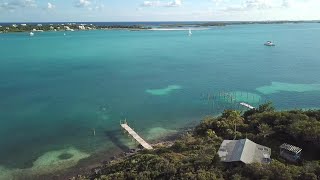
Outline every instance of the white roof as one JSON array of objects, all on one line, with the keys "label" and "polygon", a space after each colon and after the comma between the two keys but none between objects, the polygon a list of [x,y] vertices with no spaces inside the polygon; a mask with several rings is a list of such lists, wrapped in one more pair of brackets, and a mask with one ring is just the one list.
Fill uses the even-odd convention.
[{"label": "white roof", "polygon": [[267,147],[259,145],[248,139],[243,139],[239,140],[224,140],[220,147],[219,151],[218,152],[219,156],[223,162],[233,162],[240,161],[244,163],[249,164],[255,162],[266,163],[265,158],[270,158],[271,154],[271,149]]}]

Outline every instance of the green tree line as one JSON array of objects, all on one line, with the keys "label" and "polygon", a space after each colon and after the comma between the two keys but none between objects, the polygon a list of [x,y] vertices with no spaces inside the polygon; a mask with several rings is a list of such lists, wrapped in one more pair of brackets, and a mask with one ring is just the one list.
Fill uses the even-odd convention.
[{"label": "green tree line", "polygon": [[[195,128],[192,133],[186,133],[182,137],[177,139],[171,147],[159,147],[152,151],[144,150],[131,156],[111,161],[98,168],[88,176],[80,176],[75,179],[97,179],[101,180],[128,179],[136,180],[153,179],[197,179],[202,180],[219,179],[242,180],[255,179],[259,180],[261,179],[272,180],[276,179],[285,180],[297,179],[306,180],[316,180],[320,178],[320,159],[319,155],[320,149],[319,145],[320,127],[320,110],[312,110],[304,111],[300,110],[282,111],[276,112],[271,103],[266,103],[256,109],[247,111],[243,113],[233,110],[225,110],[221,116],[217,117],[208,116]],[[256,163],[247,165],[240,163],[221,163],[217,152],[221,144],[224,139],[235,139],[249,138],[259,144],[272,148],[272,162],[269,164],[260,164]],[[295,163],[290,163],[286,161],[279,156],[279,146],[283,143],[288,143],[303,148],[304,155],[301,162]]]}]

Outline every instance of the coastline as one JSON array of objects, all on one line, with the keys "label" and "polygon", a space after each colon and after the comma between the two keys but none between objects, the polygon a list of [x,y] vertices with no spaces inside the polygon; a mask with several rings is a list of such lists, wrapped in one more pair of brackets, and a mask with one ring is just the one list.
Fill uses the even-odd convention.
[{"label": "coastline", "polygon": [[66,32],[81,31],[104,30],[118,30],[141,31],[147,30],[158,31],[189,30],[190,27],[193,30],[203,30],[210,29],[210,27],[217,27],[233,25],[241,25],[264,24],[287,24],[310,23],[320,23],[320,20],[306,21],[290,21],[286,20],[284,21],[238,21],[214,22],[167,22],[167,25],[166,22],[160,23],[154,22],[154,24],[151,22],[140,22],[124,24],[120,22],[115,22],[108,25],[99,25],[99,23],[93,23],[88,24],[80,23],[47,23],[43,24],[31,23],[28,24],[24,23],[23,24],[17,23],[0,23],[0,33],[3,34],[9,33],[28,32]]},{"label": "coastline", "polygon": [[[188,85],[191,87],[190,89],[193,88],[193,86],[197,88],[190,90],[187,89],[188,87],[187,85],[186,90],[181,91],[181,94],[180,93],[172,93],[171,95],[163,96],[150,96],[150,102],[154,103],[153,102],[159,101],[162,102],[166,100],[166,98],[171,101],[171,98],[172,100],[176,100],[172,102],[173,105],[170,108],[173,107],[172,110],[176,110],[174,109],[175,106],[179,106],[184,103],[179,104],[180,103],[180,99],[186,99],[181,101],[184,101],[191,105],[184,109],[188,109],[188,110],[192,108],[192,109],[196,109],[194,110],[195,113],[185,113],[187,117],[191,114],[195,114],[201,112],[202,114],[203,112],[207,112],[211,110],[206,110],[209,109],[211,107],[210,104],[208,103],[209,105],[206,104],[206,102],[202,102],[203,100],[195,101],[195,103],[192,101],[194,97],[198,97],[198,95],[192,96],[193,94],[190,94],[193,93],[195,94],[198,93],[200,90],[197,89],[206,89],[201,85],[210,86],[209,88],[211,89],[215,89],[217,85],[217,87],[220,87],[223,88],[224,87],[228,88],[233,88],[233,85],[239,87],[241,89],[246,87],[251,90],[249,90],[250,92],[255,91],[254,88],[256,87],[264,87],[264,86],[268,86],[268,79],[264,81],[264,80],[257,78],[259,80],[259,84],[256,85],[255,82],[252,82],[252,85],[251,82],[242,86],[241,84],[245,84],[243,82],[241,82],[241,79],[235,79],[235,80],[238,80],[241,83],[240,85],[233,82],[233,79],[230,80],[229,83],[232,84],[230,85],[225,82],[225,79],[222,79],[222,84],[219,84],[220,81],[218,78],[217,79],[215,79],[215,76],[210,76],[210,78],[209,79],[203,79],[203,81],[199,81],[199,83],[197,81],[198,76],[193,76],[196,77],[196,80],[193,80],[192,77],[190,79],[192,79],[192,84]],[[286,92],[284,93],[282,91],[280,93],[283,93],[278,95],[278,93],[275,93],[271,95],[265,95],[265,99],[275,99],[282,95],[285,98],[281,99],[281,97],[279,99],[278,103],[281,101],[288,104],[285,104],[285,106],[282,107],[299,106],[301,105],[310,104],[310,106],[317,105],[317,102],[316,101],[313,102],[312,99],[309,101],[309,97],[317,97],[317,95],[313,96],[313,94],[300,93],[300,97],[299,94],[297,93],[297,96],[299,96],[297,99],[292,99],[289,91],[288,96]],[[91,160],[91,157],[89,157],[90,160],[83,160],[83,162],[79,163],[79,166],[81,168],[80,164],[83,164],[84,169],[88,169],[88,171],[90,171],[89,165],[90,167],[94,168],[95,164],[97,164],[97,167],[100,164],[99,161],[104,160],[104,159],[110,159],[114,156],[121,153],[121,151],[117,151],[117,149],[104,148],[105,151],[104,152],[99,152],[99,155],[97,155],[97,157],[94,154]],[[188,73],[191,72],[191,75],[193,75],[193,73],[196,73],[193,71],[193,68],[189,68],[189,66],[186,65],[183,65],[181,68],[182,69],[180,73],[180,69],[179,72],[175,72],[175,74],[178,73],[178,75],[181,75],[182,78],[182,83],[181,84],[183,85],[188,83],[185,83],[183,80],[188,78],[185,77],[190,77],[183,73]],[[197,64],[212,65],[212,67],[210,69],[214,69],[215,61],[219,61],[214,58],[213,59],[210,59],[210,63],[209,62],[209,58],[207,60],[204,53],[204,57],[202,62],[202,59],[197,60],[198,61]],[[74,36],[77,36],[77,34],[84,35],[100,33],[104,35],[104,34],[110,35],[110,36],[117,33],[115,32],[116,30],[113,32],[108,33],[103,33],[104,30],[98,30],[91,32],[75,32]],[[99,122],[97,124],[102,124],[109,121],[112,121],[108,119],[117,119],[111,116],[111,117],[103,117],[110,115],[106,113],[104,114],[101,113],[99,114],[99,118],[97,118]],[[126,34],[126,35],[131,34],[130,37],[134,38],[135,40],[138,40],[137,37],[140,37],[140,35],[147,34],[151,34],[146,32],[137,32],[138,33],[123,31],[122,32],[119,31],[120,34]],[[141,77],[140,74],[134,71],[131,71],[124,68],[131,67],[131,66],[119,66],[119,67],[122,67],[124,70],[123,70],[126,74],[125,75],[126,78],[128,76],[132,77],[132,74],[134,75],[138,74],[137,77]],[[45,41],[45,38],[41,38],[41,36],[44,36],[44,37],[49,36],[59,36],[64,33],[63,32],[61,33],[59,32],[58,33],[50,33],[50,32],[47,32],[45,34],[42,34],[40,33],[38,34],[41,40]],[[81,38],[75,38],[71,40],[71,38],[66,41],[66,44],[70,43],[70,46],[72,42],[79,42],[78,39],[83,40],[84,39],[88,40],[88,42],[93,42],[90,38],[90,41],[88,40],[89,38],[86,38],[91,36],[86,36],[86,37],[81,36]],[[76,63],[77,64],[76,67],[82,67],[82,65],[90,65],[89,67],[94,64],[96,66],[96,65],[102,65],[102,63],[100,64],[100,61],[97,63],[94,62],[83,62]],[[139,92],[143,95],[141,91],[150,87],[165,87],[166,86],[161,84],[160,85],[157,85],[156,83],[158,83],[157,80],[155,85],[149,85],[144,88],[141,87],[137,88],[138,90],[133,92],[138,92],[139,89]],[[32,44],[33,42],[38,41],[38,38],[28,38],[27,34],[20,34],[21,36],[25,36],[21,38],[21,39],[28,40],[28,43]],[[146,63],[147,61],[144,61],[144,59],[142,58],[141,62],[143,63],[139,64],[140,67],[132,67],[134,70],[140,69],[140,68],[145,68],[142,66],[149,67],[148,64]],[[170,112],[168,114],[171,115],[172,114],[173,117],[177,116],[178,118],[179,114],[176,112],[174,114],[171,111],[160,111],[159,114],[156,114],[157,117],[160,114],[162,115],[162,113]],[[160,126],[163,124],[163,125],[166,125],[166,123],[168,123],[168,126],[171,126],[171,121],[168,120],[161,121],[157,123]],[[89,53],[84,53],[82,54],[82,52],[87,52],[82,50],[81,52],[79,52],[80,54],[79,56],[74,56],[75,58],[72,59],[79,59],[80,56],[83,56],[84,58],[83,59],[87,59],[86,56],[84,56],[85,54],[89,54]],[[2,42],[11,41],[11,39],[20,39],[19,35],[17,35],[17,37],[14,37],[15,35],[13,35],[12,38],[3,38],[3,39],[6,39]],[[202,37],[202,36],[195,36],[194,40],[187,45],[193,46],[194,42],[198,42],[198,37]],[[274,51],[272,49],[267,49],[263,47],[259,47],[257,49],[260,48],[261,52],[267,51],[268,53],[271,53],[269,51]],[[214,31],[203,32],[203,34],[210,34],[210,37],[215,37],[211,39],[217,38],[211,34],[217,33]],[[171,64],[171,63],[168,65],[168,63],[166,63],[167,65],[163,67],[167,67],[168,66],[170,67],[177,64],[178,64],[179,61],[177,61],[181,59],[178,59],[174,61],[174,64]],[[166,59],[168,55],[168,59],[172,57],[173,60],[175,57],[169,53],[165,56],[164,61],[166,61]],[[307,81],[304,81],[304,78],[303,79],[299,79],[298,77],[296,81],[299,81],[300,83],[304,83],[307,84],[308,82]],[[56,70],[62,66],[57,66],[58,68],[55,67],[55,68],[49,69],[48,74],[52,72],[52,70]],[[87,43],[88,47],[90,45],[90,47],[97,47],[95,46],[96,44],[93,43]],[[180,85],[181,80],[180,77],[172,80],[173,81],[179,82]],[[166,34],[162,34],[162,33],[154,33],[158,39],[158,34],[161,37]],[[120,55],[125,54],[123,53],[119,55],[120,57],[119,58],[121,60],[127,58],[127,56],[123,56],[123,57]],[[154,122],[152,120],[148,124],[149,127],[153,127],[153,124]],[[144,122],[144,121],[140,121],[140,119],[138,118],[134,122],[137,123]],[[69,53],[62,53],[62,55],[64,55],[64,57],[68,57],[69,56]],[[296,26],[296,27],[299,27],[299,25],[279,25],[279,26]],[[103,59],[105,57],[107,58],[108,55],[105,55],[103,57],[98,57],[96,59]],[[248,58],[248,61],[255,62],[252,64],[257,65],[255,63],[260,63],[256,61],[251,61],[251,59]],[[207,52],[207,49],[203,46],[198,46],[205,50],[202,51]],[[90,75],[91,73],[86,74],[89,76],[85,76],[88,77],[88,79],[93,80],[94,78],[90,78]],[[220,32],[220,31],[224,31],[225,28],[216,28],[221,30],[216,30]],[[183,58],[186,59],[187,62],[192,61],[182,55]],[[132,49],[136,51],[133,51],[133,52],[139,52],[140,48],[137,50],[137,48]],[[35,107],[42,107],[42,104],[39,103],[39,105],[36,104]],[[189,42],[189,39],[185,38],[185,36],[182,36],[182,38],[178,38],[178,39],[181,39],[184,38]],[[278,60],[276,57],[274,59],[277,59],[278,62],[285,63],[285,61]],[[177,33],[169,33],[170,36],[173,34],[173,36],[176,36]],[[199,73],[199,75],[207,75],[207,71],[204,72],[204,74]],[[147,54],[151,56],[147,56],[147,57],[153,57],[151,55],[155,55],[153,53]],[[159,74],[164,75],[164,72],[163,71],[159,71]],[[92,68],[92,72],[100,72]],[[308,81],[314,81],[314,79],[308,77],[309,80]],[[97,143],[87,143],[87,144],[99,145]],[[266,67],[268,67],[269,63],[272,63],[270,61],[266,62],[267,64]],[[88,129],[92,127],[90,125],[91,123],[88,123]],[[102,73],[98,75],[105,75],[109,73]],[[56,39],[65,39],[63,36]],[[143,71],[141,74],[149,74],[149,72],[146,73]],[[165,80],[167,76],[164,76],[165,77],[159,76]],[[107,103],[110,103],[110,104],[115,103],[113,101],[107,102]],[[215,106],[217,109],[221,109],[220,106]],[[193,56],[188,55],[190,57],[190,59],[195,58]],[[95,51],[97,55],[100,51],[99,50]],[[191,98],[185,98],[186,96],[190,95]],[[108,39],[110,41],[108,38],[104,38],[107,39],[106,41],[101,41],[101,42],[107,42]],[[58,75],[54,73],[52,77],[54,77]],[[258,95],[264,96],[262,93],[258,93]],[[75,102],[73,103],[74,105],[79,105],[77,104],[78,102]],[[282,77],[280,72],[280,76],[275,75],[276,77]],[[255,43],[256,44],[259,44],[255,46],[259,46],[260,41],[258,43]],[[279,52],[281,47],[276,49],[277,51],[279,50]],[[274,76],[271,77],[270,79],[272,80],[274,78]],[[245,27],[245,25],[238,29],[240,29]],[[112,29],[106,30],[106,31],[112,31]],[[77,123],[76,126],[77,126],[82,123]],[[234,26],[232,28],[238,28],[236,26]],[[197,57],[202,57],[200,55],[197,55]],[[233,63],[233,61],[231,61],[227,63]],[[107,97],[109,92],[108,93],[105,93]],[[190,50],[193,50],[193,48],[189,48]],[[101,158],[99,159],[99,157],[105,157],[105,158]],[[197,47],[194,48],[195,50],[197,50]],[[90,97],[90,100],[91,98],[94,99],[94,97]],[[250,26],[248,26],[248,29],[250,29]],[[168,71],[172,69],[168,68]],[[100,76],[94,76],[94,77],[100,77]],[[314,94],[317,94],[317,92],[314,92]],[[257,100],[256,96],[255,96],[255,100]],[[74,122],[71,119],[70,122]],[[143,137],[149,137],[147,135]],[[88,167],[86,167],[86,164],[88,164]],[[105,89],[102,89],[104,86],[101,89],[104,91]],[[294,92],[292,92],[293,95],[296,95],[296,94],[293,94]],[[64,139],[63,135],[61,138]],[[221,52],[216,53],[217,54],[221,53]],[[215,53],[212,53],[213,55],[215,55]],[[217,56],[217,59],[219,58],[219,56]],[[250,71],[252,71],[249,66]],[[207,70],[207,69],[203,68],[204,70]],[[292,77],[295,77],[295,76],[291,75]],[[108,101],[110,99],[106,98]],[[123,136],[124,138],[127,138],[125,136]],[[159,63],[162,67],[162,64]],[[120,135],[121,139],[123,138]],[[72,141],[69,142],[72,144]],[[104,43],[104,44],[108,44],[108,43]],[[123,47],[119,45],[119,47]],[[175,47],[179,47],[175,45]],[[23,49],[23,48],[19,48],[19,49]],[[141,56],[137,57],[137,59]],[[28,61],[24,61],[29,63]],[[71,63],[66,65],[70,65]],[[265,72],[262,68],[263,72]],[[60,74],[58,74],[60,78]],[[235,77],[233,75],[231,77]],[[122,76],[118,76],[122,78]],[[214,86],[212,82],[214,82]],[[196,108],[201,107],[199,109]],[[141,126],[137,126],[137,127],[141,127]],[[99,148],[99,149],[103,149],[103,148]],[[56,175],[52,173],[52,175]],[[78,175],[76,173],[73,174]],[[275,72],[276,74],[278,71]],[[302,24],[304,26],[305,24]],[[145,38],[142,38],[142,39],[145,39]],[[234,41],[232,41],[232,44]],[[147,45],[149,44],[145,43]],[[109,47],[109,46],[106,46],[106,47]],[[104,48],[104,49],[107,49],[107,48]],[[186,48],[183,48],[183,49],[186,49]],[[146,49],[150,51],[149,49]],[[124,51],[124,52],[127,52],[127,51]],[[73,57],[73,56],[70,56],[70,57]],[[42,58],[45,59],[45,57]],[[136,57],[133,58],[136,59]],[[262,65],[265,65],[265,64],[262,64]],[[118,65],[115,66],[118,67]],[[66,78],[69,78],[66,76]],[[72,76],[72,77],[75,77],[75,76]],[[79,77],[82,77],[82,76],[79,76]],[[104,76],[104,77],[107,77],[107,76]],[[128,79],[131,79],[131,78],[128,78]],[[150,79],[153,79],[153,78],[150,78]],[[111,86],[111,83],[110,83],[110,86]],[[227,87],[226,87],[226,84],[227,84]],[[68,91],[65,91],[65,92],[68,92]],[[97,91],[94,91],[94,92],[97,92]],[[189,92],[192,92],[189,94]],[[89,96],[88,96],[88,99],[89,99]],[[12,102],[15,102],[12,100]],[[134,105],[137,105],[134,103]],[[138,106],[135,106],[135,107],[138,107]],[[101,122],[100,122],[100,119],[101,119]],[[178,126],[178,123],[176,124]],[[154,126],[157,126],[157,125],[154,125]],[[93,141],[93,142],[96,142],[96,141]],[[100,151],[100,150],[97,150],[97,151]],[[70,168],[72,170],[73,168]],[[76,172],[77,170],[74,170]],[[284,45],[282,47],[284,47]],[[35,59],[37,59],[37,57]],[[198,118],[200,120],[200,118]]]},{"label": "coastline", "polygon": [[[45,174],[29,177],[26,179],[35,180],[41,180],[45,179],[48,180],[67,179],[71,179],[77,177],[81,175],[89,175],[96,170],[100,168],[105,164],[111,163],[111,161],[123,159],[135,154],[142,150],[142,146],[141,148],[140,145],[133,149],[128,148],[128,150],[124,151],[119,148],[114,148],[106,150],[96,153],[89,157],[85,159],[79,161],[77,165],[67,169],[49,174]],[[184,133],[191,132],[195,126],[194,125],[195,122],[189,122],[188,125],[181,128],[178,128],[176,132],[149,141],[152,146],[155,147],[171,146],[174,142],[176,140],[184,134]]]}]

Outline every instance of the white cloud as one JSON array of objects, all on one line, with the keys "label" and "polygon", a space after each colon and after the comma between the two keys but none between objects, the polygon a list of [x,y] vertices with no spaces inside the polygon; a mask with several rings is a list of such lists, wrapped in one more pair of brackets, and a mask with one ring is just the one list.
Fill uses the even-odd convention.
[{"label": "white cloud", "polygon": [[[246,0],[241,3],[243,4],[231,6],[227,6],[224,10],[229,11],[242,11],[259,10],[265,10],[274,8],[282,6],[280,5],[279,4],[279,0],[276,1],[272,0]],[[221,2],[221,0],[215,0],[215,2]]]},{"label": "white cloud", "polygon": [[268,9],[273,7],[275,5],[269,0],[247,0],[244,5],[244,8],[250,9],[254,8],[257,9]]},{"label": "white cloud", "polygon": [[158,1],[144,1],[142,4],[142,6],[147,7],[153,7],[160,6],[160,2]]},{"label": "white cloud", "polygon": [[18,8],[33,8],[37,7],[37,4],[35,0],[13,0],[11,1],[3,2],[1,3],[0,1],[0,8],[3,9],[10,10],[14,10]]},{"label": "white cloud", "polygon": [[47,4],[47,9],[54,9],[55,7],[56,6],[51,3],[49,1]]},{"label": "white cloud", "polygon": [[0,7],[6,9],[14,9],[28,7],[37,7],[37,4],[35,0],[11,0],[13,1],[9,1],[0,3]]},{"label": "white cloud", "polygon": [[156,1],[144,1],[141,6],[146,7],[178,7],[182,5],[182,0],[173,0],[168,2]]},{"label": "white cloud", "polygon": [[320,0],[246,0],[238,1],[238,3],[233,3],[232,4],[230,0],[211,0],[216,8],[217,8],[224,11],[241,11],[262,10],[266,10],[284,8],[288,8],[306,6],[310,6],[311,4],[315,4],[314,1],[320,2]]},{"label": "white cloud", "polygon": [[80,0],[76,3],[76,7],[87,7],[91,5],[91,1],[89,0]]},{"label": "white cloud", "polygon": [[168,3],[167,2],[167,7],[178,7],[182,5],[182,0],[176,0],[172,1]]},{"label": "white cloud", "polygon": [[36,0],[25,0],[21,2],[24,4],[24,7],[37,7],[37,5],[35,1]]}]

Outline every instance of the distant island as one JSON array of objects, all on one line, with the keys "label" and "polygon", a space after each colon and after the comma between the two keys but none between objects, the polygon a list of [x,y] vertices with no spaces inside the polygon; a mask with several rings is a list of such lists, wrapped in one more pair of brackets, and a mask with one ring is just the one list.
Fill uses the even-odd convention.
[{"label": "distant island", "polygon": [[[220,117],[208,116],[198,125],[192,130],[186,131],[180,138],[154,146],[155,150],[141,150],[135,153],[127,153],[121,157],[112,160],[99,167],[94,168],[91,172],[74,177],[69,179],[79,180],[96,179],[102,180],[121,179],[199,179],[203,180],[218,179],[230,179],[234,180],[251,179],[280,179],[284,180],[293,179],[306,179],[315,180],[320,178],[320,110],[304,110],[276,111],[270,102],[259,106],[259,108],[246,111],[242,113],[234,110],[225,110]],[[245,163],[260,155],[256,151],[266,152],[260,154],[262,162]],[[240,143],[227,146],[223,146],[223,142],[251,142],[248,146]],[[229,155],[225,158],[236,159],[231,161],[223,161],[222,155],[227,154],[233,149],[234,154]],[[253,141],[259,145],[252,145]],[[239,156],[239,150],[243,155]],[[252,147],[257,149],[252,151]]]},{"label": "distant island", "polygon": [[38,23],[40,24],[18,24],[4,25],[0,25],[0,33],[24,32],[34,32],[55,31],[75,31],[96,30],[110,30],[114,29],[129,30],[142,30],[151,29],[151,27],[148,27],[140,25],[104,25],[84,24],[69,23],[63,24],[42,24]]},{"label": "distant island", "polygon": [[100,25],[96,23],[88,23],[90,24],[82,23],[54,23],[50,24],[46,23],[41,24],[41,23],[35,24],[37,23],[19,23],[21,24],[15,23],[6,23],[2,25],[0,23],[0,33],[25,32],[33,32],[56,31],[69,31],[100,30],[130,30],[134,31],[139,30],[149,30],[154,27],[159,28],[171,28],[194,27],[211,27],[233,25],[258,24],[274,24],[297,23],[320,23],[320,21],[230,21],[222,22],[216,21],[218,22],[189,22],[165,23],[153,26],[148,23],[141,23],[126,25],[122,23],[116,23],[108,25]]}]

